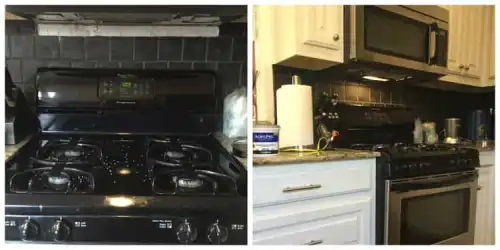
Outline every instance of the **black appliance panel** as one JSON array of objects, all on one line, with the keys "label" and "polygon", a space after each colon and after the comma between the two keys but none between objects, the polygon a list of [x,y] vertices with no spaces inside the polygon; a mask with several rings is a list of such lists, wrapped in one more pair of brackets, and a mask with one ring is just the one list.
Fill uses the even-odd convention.
[{"label": "black appliance panel", "polygon": [[83,110],[130,109],[166,109],[190,112],[212,113],[220,110],[221,100],[218,89],[215,74],[209,71],[129,70],[93,69],[84,70],[78,69],[44,69],[39,70],[37,79],[38,91],[38,107],[40,113],[53,113],[57,110],[69,110],[76,112]]},{"label": "black appliance panel", "polygon": [[197,235],[196,239],[190,244],[213,244],[208,237],[209,227],[215,223],[228,232],[224,244],[241,244],[246,241],[247,235],[246,222],[239,217],[222,214],[215,214],[210,212],[206,212],[201,215],[186,217],[163,215],[156,215],[140,216],[123,214],[118,216],[108,215],[84,215],[86,214],[63,216],[65,215],[40,215],[28,216],[24,215],[16,216],[6,216],[6,241],[20,241],[22,236],[19,229],[28,219],[39,228],[37,234],[31,234],[28,240],[34,243],[45,242],[56,242],[53,228],[60,219],[66,226],[64,234],[60,236],[59,241],[66,243],[97,243],[101,242],[116,243],[136,243],[157,244],[161,243],[178,244],[180,243],[177,237],[181,224],[188,222]]}]

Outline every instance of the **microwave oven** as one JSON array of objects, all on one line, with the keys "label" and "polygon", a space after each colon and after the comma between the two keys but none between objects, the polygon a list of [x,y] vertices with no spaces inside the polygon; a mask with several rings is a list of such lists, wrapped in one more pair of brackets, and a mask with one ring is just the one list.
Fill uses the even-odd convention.
[{"label": "microwave oven", "polygon": [[436,79],[447,74],[448,45],[449,33],[449,11],[441,7],[433,6],[384,5],[380,6],[364,5],[344,6],[344,16],[345,50],[344,54],[349,73],[357,74],[366,79],[374,78],[399,81],[408,80]]}]

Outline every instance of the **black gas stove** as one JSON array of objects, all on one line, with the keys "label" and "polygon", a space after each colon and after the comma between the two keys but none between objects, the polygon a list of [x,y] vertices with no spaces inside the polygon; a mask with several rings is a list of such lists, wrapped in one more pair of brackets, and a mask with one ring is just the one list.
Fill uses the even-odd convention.
[{"label": "black gas stove", "polygon": [[457,145],[443,144],[431,144],[433,145],[403,143],[399,143],[389,144],[353,144],[349,148],[361,150],[376,151],[381,153],[381,157],[380,161],[384,163],[381,171],[385,179],[392,179],[414,177],[458,171],[474,170],[479,164],[479,154],[477,150]]},{"label": "black gas stove", "polygon": [[42,130],[14,161],[8,164],[6,172],[6,241],[79,243],[212,244],[247,244],[247,222],[246,171],[240,163],[220,145],[210,133],[219,129],[221,108],[214,75],[209,72],[171,71],[126,71],[104,70],[41,69],[38,74],[38,109]]}]

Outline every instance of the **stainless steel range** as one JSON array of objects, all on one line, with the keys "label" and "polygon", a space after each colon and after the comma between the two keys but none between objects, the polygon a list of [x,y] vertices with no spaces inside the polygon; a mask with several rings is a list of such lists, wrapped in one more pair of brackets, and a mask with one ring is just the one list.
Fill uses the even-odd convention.
[{"label": "stainless steel range", "polygon": [[[383,243],[391,245],[426,245],[433,244],[472,245],[474,241],[476,199],[478,184],[478,175],[475,167],[479,165],[479,155],[477,150],[447,145],[418,145],[395,144],[391,145],[375,145],[369,149],[381,152],[384,159],[379,166],[384,173],[376,178],[384,180],[384,185],[377,187],[380,192],[383,187],[384,204],[379,204],[379,212],[383,212],[383,230]],[[353,145],[353,148],[363,148],[359,145]],[[381,230],[382,223],[377,229]]]},{"label": "stainless steel range", "polygon": [[247,222],[246,171],[238,161],[221,146],[211,133],[221,128],[221,104],[215,75],[210,72],[175,71],[84,70],[67,69],[40,69],[37,78],[38,93],[37,108],[43,129],[16,158],[6,165],[6,242],[102,243],[189,244],[247,244]]},{"label": "stainless steel range", "polygon": [[477,179],[478,175],[475,169],[479,164],[479,154],[477,150],[463,147],[459,145],[446,145],[438,144],[434,145],[412,144],[413,138],[412,132],[413,128],[411,110],[395,108],[344,107],[338,113],[360,114],[355,117],[343,116],[345,124],[339,128],[341,135],[336,143],[338,147],[349,147],[354,149],[371,150],[381,152],[381,157],[377,158],[376,181],[376,243],[394,245],[466,244],[473,244],[474,236],[476,201],[478,184]]}]

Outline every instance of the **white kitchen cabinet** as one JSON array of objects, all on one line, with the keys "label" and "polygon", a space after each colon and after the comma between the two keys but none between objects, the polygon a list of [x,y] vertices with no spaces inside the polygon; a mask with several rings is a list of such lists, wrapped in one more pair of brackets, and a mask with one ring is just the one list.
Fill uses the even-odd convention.
[{"label": "white kitchen cabinet", "polygon": [[268,40],[272,45],[274,53],[273,58],[273,63],[292,67],[316,70],[324,69],[339,63],[343,62],[343,5],[291,5],[287,6],[264,6],[269,9],[267,17],[261,16],[261,21],[265,19],[267,22],[262,22],[258,25],[268,25],[272,28],[273,39]]},{"label": "white kitchen cabinet", "polygon": [[267,245],[309,245],[314,244],[335,245],[358,244],[370,244],[370,221],[371,197],[362,195],[347,198],[341,200],[333,198],[324,198],[315,200],[308,202],[302,202],[297,206],[277,206],[270,209],[262,208],[257,208],[254,212],[254,244]]},{"label": "white kitchen cabinet", "polygon": [[332,245],[355,244],[375,244],[375,158],[366,159],[293,164],[264,166],[254,166],[253,183],[253,244],[270,245],[287,245],[320,244]]},{"label": "white kitchen cabinet", "polygon": [[465,72],[464,72],[467,77],[475,78],[479,79],[481,75],[481,71],[486,65],[481,65],[482,53],[482,46],[477,46],[485,43],[484,36],[484,27],[486,6],[461,6],[464,10],[461,25],[463,25],[464,31],[463,33],[465,41],[462,62],[464,65]]},{"label": "white kitchen cabinet", "polygon": [[485,86],[488,81],[488,76],[486,76],[490,70],[490,57],[485,50],[485,46],[490,50],[493,45],[490,41],[491,26],[489,23],[494,16],[494,11],[491,6],[481,5],[447,5],[443,7],[449,10],[449,28],[448,67],[449,75],[442,77],[441,80],[451,82],[479,87]]},{"label": "white kitchen cabinet", "polygon": [[458,75],[462,74],[463,67],[460,67],[462,58],[461,57],[462,52],[461,50],[464,46],[463,44],[465,43],[463,39],[464,35],[464,29],[461,21],[463,17],[463,6],[459,5],[448,5],[444,6],[440,6],[446,8],[449,12],[449,29],[448,52],[448,67],[449,73]]},{"label": "white kitchen cabinet", "polygon": [[487,66],[484,71],[483,80],[484,78],[483,85],[486,86],[490,86],[494,85],[495,75],[495,14],[494,16],[495,10],[495,6],[488,6],[486,9],[485,19],[486,17],[484,37],[485,41],[485,45],[483,48],[483,64]]},{"label": "white kitchen cabinet", "polygon": [[495,205],[494,207],[495,197],[494,169],[495,171],[494,162],[494,151],[489,152],[480,152],[480,159],[481,167],[478,168],[479,172],[478,187],[477,198],[476,215],[475,236],[474,243],[477,245],[495,245]]}]

